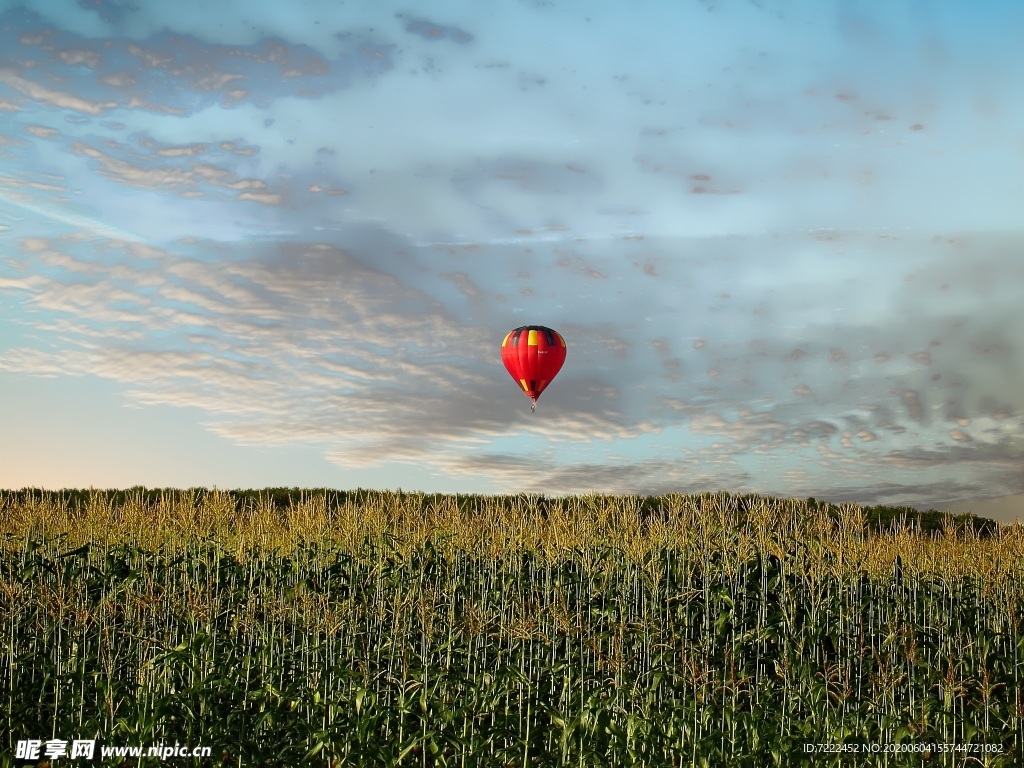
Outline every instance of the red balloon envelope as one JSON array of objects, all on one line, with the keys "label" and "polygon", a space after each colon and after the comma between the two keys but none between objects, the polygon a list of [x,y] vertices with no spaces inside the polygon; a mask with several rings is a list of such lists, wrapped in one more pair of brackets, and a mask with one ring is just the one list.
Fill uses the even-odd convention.
[{"label": "red balloon envelope", "polygon": [[533,401],[531,410],[535,409],[537,399],[561,369],[566,356],[566,343],[562,336],[552,329],[542,326],[531,325],[517,328],[507,334],[502,343],[501,355],[505,367],[522,389],[525,395]]}]

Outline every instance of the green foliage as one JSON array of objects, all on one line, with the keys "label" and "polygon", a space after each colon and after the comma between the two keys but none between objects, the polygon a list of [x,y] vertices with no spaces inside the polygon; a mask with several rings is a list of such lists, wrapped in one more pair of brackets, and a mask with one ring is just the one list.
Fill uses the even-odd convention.
[{"label": "green foliage", "polygon": [[[1012,612],[970,580],[811,580],[781,557],[756,555],[727,575],[715,560],[695,564],[661,551],[653,563],[657,582],[615,550],[606,550],[589,569],[572,560],[556,563],[529,556],[498,563],[469,556],[443,557],[429,545],[401,560],[383,542],[369,543],[362,555],[268,557],[247,564],[216,548],[198,546],[175,558],[122,547],[105,552],[92,548],[62,553],[54,543],[31,542],[0,563],[3,583],[21,591],[5,605],[4,666],[0,694],[10,705],[1,721],[9,741],[46,734],[99,734],[104,743],[183,743],[215,746],[216,764],[262,764],[425,765],[824,765],[841,763],[803,753],[803,743],[998,743],[1004,750],[1003,766],[1020,753],[1024,726],[1014,697],[1021,651],[1019,593]],[[910,764],[890,759],[860,765]]]},{"label": "green foliage", "polygon": [[[67,489],[59,491],[28,489],[4,491],[9,504],[18,505],[30,500],[47,501],[62,499],[73,509],[81,509],[99,500],[114,507],[120,507],[133,498],[150,505],[168,499],[175,500],[188,499],[201,506],[215,491],[206,488],[176,489],[149,489],[138,486],[127,489]],[[944,533],[950,520],[959,530],[971,528],[980,536],[992,536],[998,527],[994,520],[970,514],[953,515],[936,509],[924,511],[908,506],[860,505],[865,515],[866,530],[872,533],[889,530],[904,525],[925,533]],[[304,501],[322,499],[329,508],[348,503],[365,506],[381,492],[361,488],[348,491],[323,488],[311,489],[293,487],[220,491],[231,499],[236,510],[240,512],[250,505],[263,502],[282,512]],[[540,494],[489,496],[469,494],[425,494],[399,491],[395,492],[399,499],[415,497],[423,509],[453,499],[463,508],[485,506],[509,510],[524,499],[544,515],[549,502],[548,498]],[[647,496],[638,498],[638,512],[645,518],[659,517],[664,507],[664,497]],[[738,511],[742,514],[765,503],[780,501],[753,494],[732,496]],[[806,503],[809,509],[838,516],[842,507],[809,497]]]},{"label": "green foliage", "polygon": [[971,529],[980,536],[985,537],[993,535],[998,527],[994,520],[970,514],[950,515],[949,513],[934,509],[920,511],[910,507],[898,507],[879,505],[864,507],[870,529],[874,532],[888,530],[909,524],[923,533],[943,533],[949,524],[959,530]]},{"label": "green foliage", "polygon": [[[804,744],[863,745],[988,744],[1002,751],[970,753],[981,766],[1014,766],[1024,761],[1024,711],[1020,698],[1024,635],[1024,539],[1019,530],[997,530],[986,537],[945,520],[942,537],[928,536],[920,526],[872,536],[841,508],[787,500],[770,509],[757,497],[714,496],[699,510],[652,497],[620,501],[593,497],[573,519],[559,501],[536,496],[507,497],[520,506],[474,518],[458,535],[445,528],[478,511],[479,498],[396,495],[382,508],[371,491],[322,499],[329,506],[321,517],[306,515],[311,491],[256,498],[292,526],[338,519],[331,510],[349,501],[367,504],[366,533],[352,546],[317,537],[290,549],[241,550],[198,536],[176,546],[146,548],[96,532],[93,540],[26,534],[43,498],[0,499],[7,522],[0,566],[0,765],[11,765],[17,739],[95,736],[104,744],[188,744],[214,747],[209,765],[440,766],[808,766],[964,766],[966,754],[807,753]],[[604,522],[556,546],[508,533],[527,505],[552,540],[590,516]],[[196,491],[177,513],[200,526],[220,501],[212,492]],[[80,501],[105,520],[109,505],[140,503],[138,488],[121,499],[87,494]],[[434,515],[440,525],[413,546],[392,532]],[[489,536],[508,536],[508,547],[468,546],[478,526]],[[239,495],[230,514],[252,515],[253,501]],[[653,533],[660,524],[676,534]]]}]

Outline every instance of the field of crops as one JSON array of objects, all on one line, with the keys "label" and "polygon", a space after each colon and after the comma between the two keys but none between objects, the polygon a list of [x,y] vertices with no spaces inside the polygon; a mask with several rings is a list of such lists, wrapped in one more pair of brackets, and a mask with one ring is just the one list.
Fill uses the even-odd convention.
[{"label": "field of crops", "polygon": [[212,745],[212,765],[463,766],[899,766],[1024,766],[1024,528],[978,529],[949,521],[942,532],[922,532],[909,521],[872,531],[861,508],[714,494],[649,498],[437,497],[383,492],[279,497],[206,492],[64,495],[0,491],[0,765],[13,765],[17,740],[95,738],[104,743]]}]

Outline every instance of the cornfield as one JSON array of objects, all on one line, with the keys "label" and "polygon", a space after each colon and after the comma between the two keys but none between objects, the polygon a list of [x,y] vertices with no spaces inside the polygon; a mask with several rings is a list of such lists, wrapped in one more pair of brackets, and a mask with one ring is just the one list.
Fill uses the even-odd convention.
[{"label": "cornfield", "polygon": [[115,497],[100,491],[74,501],[58,493],[0,492],[0,726],[0,765],[15,765],[15,742],[25,738],[95,738],[105,743],[211,745],[209,765],[440,766],[1012,766],[1024,764],[1024,528],[1008,525],[983,534],[949,520],[941,533],[923,533],[910,518],[881,531],[868,529],[862,508],[720,494],[657,497],[428,497],[412,493],[365,492],[338,500],[310,493],[281,505],[268,498],[192,491]]}]

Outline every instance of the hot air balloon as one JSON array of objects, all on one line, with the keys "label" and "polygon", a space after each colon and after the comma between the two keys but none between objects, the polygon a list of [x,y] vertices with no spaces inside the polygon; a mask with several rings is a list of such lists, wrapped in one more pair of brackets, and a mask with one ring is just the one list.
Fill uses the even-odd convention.
[{"label": "hot air balloon", "polygon": [[522,389],[525,395],[532,400],[531,411],[535,411],[537,399],[558,373],[564,362],[566,355],[566,342],[560,334],[546,326],[530,325],[516,328],[507,334],[502,343],[501,353],[503,364]]}]

